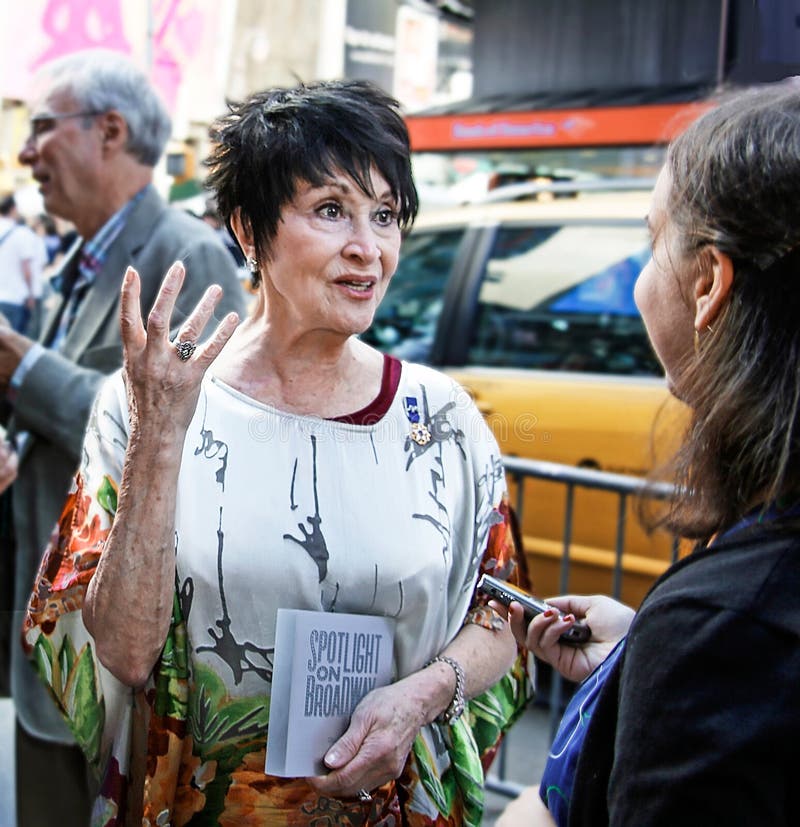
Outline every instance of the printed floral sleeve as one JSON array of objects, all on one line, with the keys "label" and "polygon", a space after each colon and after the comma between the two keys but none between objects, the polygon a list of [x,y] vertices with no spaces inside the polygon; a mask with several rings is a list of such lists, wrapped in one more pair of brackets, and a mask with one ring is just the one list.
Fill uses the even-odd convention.
[{"label": "printed floral sleeve", "polygon": [[[529,662],[528,651],[519,646],[517,657],[507,673],[492,687],[468,703],[472,731],[476,741],[484,770],[488,768],[495,755],[504,734],[523,712],[532,694],[532,689],[528,666]],[[486,573],[527,589],[529,585],[527,567],[516,517],[505,494],[496,509],[500,518],[492,525],[480,566],[480,574]],[[489,598],[476,592],[472,606],[465,621],[491,629],[501,628],[505,621],[487,604]]]},{"label": "printed floral sleeve", "polygon": [[[451,761],[449,769],[439,775],[435,769],[436,761],[424,738],[419,735],[415,741],[412,766],[430,798],[445,817],[432,821],[420,818],[409,807],[408,822],[411,827],[446,824],[479,827],[483,819],[485,777],[505,734],[523,712],[531,696],[527,651],[520,648],[514,662],[505,675],[493,686],[480,695],[468,701],[463,716],[448,725],[433,724],[440,732]],[[527,579],[525,563],[514,514],[504,495],[490,518],[491,523],[485,547],[478,570],[526,587]],[[474,596],[472,606],[464,622],[477,624],[489,629],[495,629],[504,622],[487,604],[483,596]]]},{"label": "printed floral sleeve", "polygon": [[[505,734],[523,712],[532,694],[527,651],[520,647],[515,660],[499,681],[480,695],[468,700],[464,715],[447,725],[433,723],[450,758],[449,769],[436,773],[435,752],[421,735],[414,741],[413,766],[428,795],[444,818],[434,823],[470,827],[479,827],[483,818],[485,777]],[[476,593],[474,587],[480,574],[486,573],[528,588],[527,569],[515,517],[506,494],[506,479],[498,448],[479,412],[474,408],[471,432],[476,435],[470,446],[476,484],[475,495],[474,531],[470,553],[465,556],[465,567],[455,576],[471,596],[462,624],[477,624],[493,631],[506,622],[487,605],[488,599]],[[416,820],[412,811],[408,823],[413,827],[431,823],[423,819]]]},{"label": "printed floral sleeve", "polygon": [[[498,519],[490,528],[486,549],[480,562],[479,575],[488,574],[529,590],[530,585],[521,537],[515,513],[509,503],[507,494],[505,494],[497,508]],[[488,605],[489,597],[476,591],[473,600],[473,604],[465,622],[477,624],[489,629],[497,629],[502,627],[503,619]]]},{"label": "printed floral sleeve", "polygon": [[[102,666],[94,650],[94,642],[83,624],[82,609],[86,588],[95,571],[116,514],[117,496],[127,442],[127,408],[122,377],[118,374],[108,380],[96,401],[87,431],[82,465],[37,575],[24,624],[23,645],[85,755],[99,790],[92,809],[91,827],[117,827],[134,823],[161,824],[176,807],[183,812],[192,812],[196,802],[180,797],[177,792],[187,750],[191,759],[191,739],[187,740],[188,675],[186,633],[177,595],[173,602],[173,616],[164,649],[146,685],[135,691],[121,683]],[[199,774],[207,769],[202,766],[191,768]]]},{"label": "printed floral sleeve", "polygon": [[95,570],[114,518],[126,440],[118,389],[110,379],[104,386],[95,404],[85,438],[82,464],[37,573],[24,622],[22,645],[62,713],[93,770],[97,773],[110,748],[108,723],[123,709],[129,691],[104,670],[94,654],[94,642],[82,622],[82,609],[85,592]]}]

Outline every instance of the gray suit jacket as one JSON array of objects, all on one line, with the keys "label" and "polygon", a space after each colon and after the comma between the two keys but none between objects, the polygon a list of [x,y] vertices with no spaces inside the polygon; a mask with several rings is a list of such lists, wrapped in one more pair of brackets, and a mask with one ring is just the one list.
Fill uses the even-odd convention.
[{"label": "gray suit jacket", "polygon": [[[27,731],[37,737],[69,744],[72,738],[21,650],[18,632],[38,565],[61,511],[74,474],[80,463],[83,436],[94,398],[105,376],[122,366],[122,352],[119,325],[119,291],[127,264],[136,267],[141,279],[141,302],[143,315],[150,310],[167,269],[178,258],[186,265],[186,280],[171,321],[176,330],[210,284],[219,283],[225,292],[216,312],[218,320],[231,310],[244,314],[244,296],[233,260],[211,229],[200,220],[167,206],[152,186],[134,208],[124,228],[109,250],[108,257],[82,304],[60,352],[46,351],[27,374],[14,404],[13,428],[30,434],[21,451],[18,476],[13,487],[13,516],[16,539],[15,572],[15,613],[12,637],[12,693],[19,719]],[[47,342],[58,322],[61,306],[45,322],[42,340]],[[63,264],[62,273],[69,274],[77,266],[76,253]]]}]

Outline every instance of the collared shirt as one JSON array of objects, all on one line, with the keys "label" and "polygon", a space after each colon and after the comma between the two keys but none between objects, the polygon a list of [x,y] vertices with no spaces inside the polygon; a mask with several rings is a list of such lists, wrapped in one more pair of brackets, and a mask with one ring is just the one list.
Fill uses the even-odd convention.
[{"label": "collared shirt", "polygon": [[[110,248],[124,228],[133,209],[152,185],[148,184],[116,212],[108,220],[92,238],[83,243],[78,266],[78,275],[73,285],[62,313],[58,328],[48,348],[57,350],[60,348],[76,315],[80,302],[95,280],[107,258]],[[17,367],[10,380],[7,397],[13,403],[26,376],[44,352],[45,348],[35,343],[28,351]]]},{"label": "collared shirt", "polygon": [[60,350],[76,316],[81,303],[94,282],[107,258],[110,248],[123,229],[133,208],[143,196],[147,188],[146,186],[112,216],[90,240],[84,242],[80,253],[77,278],[73,284],[61,315],[58,328],[49,347]]},{"label": "collared shirt", "polygon": [[79,264],[79,282],[83,278],[86,284],[91,285],[105,262],[110,248],[124,227],[133,208],[142,198],[150,185],[148,184],[110,218],[92,238],[84,243]]}]

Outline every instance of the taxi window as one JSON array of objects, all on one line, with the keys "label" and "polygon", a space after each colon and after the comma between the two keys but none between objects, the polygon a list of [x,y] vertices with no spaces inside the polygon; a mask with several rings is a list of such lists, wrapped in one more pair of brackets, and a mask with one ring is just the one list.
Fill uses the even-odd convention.
[{"label": "taxi window", "polygon": [[638,226],[568,226],[548,227],[505,227],[498,230],[482,281],[468,356],[469,363],[493,366],[632,375],[662,375],[633,300],[633,285],[649,254],[646,230]]},{"label": "taxi window", "polygon": [[360,338],[380,350],[410,361],[424,362],[429,359],[442,306],[445,286],[453,266],[454,260],[465,230],[457,229],[414,233],[403,241],[398,268],[392,280],[390,288],[377,310],[373,325]]}]

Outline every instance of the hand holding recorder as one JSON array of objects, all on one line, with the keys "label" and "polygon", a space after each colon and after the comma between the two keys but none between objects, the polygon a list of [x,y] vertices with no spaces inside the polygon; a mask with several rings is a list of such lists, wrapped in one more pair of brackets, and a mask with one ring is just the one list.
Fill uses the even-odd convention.
[{"label": "hand holding recorder", "polygon": [[[543,661],[548,663],[570,681],[579,682],[585,679],[608,655],[621,638],[626,635],[635,613],[631,608],[607,596],[564,596],[552,598],[545,602],[529,596],[542,609],[530,618],[516,596],[503,599],[483,589],[485,576],[478,583],[479,590],[489,593],[500,604],[508,607],[509,622],[519,644],[525,646]],[[576,618],[581,618],[581,628],[589,631],[584,643],[576,643],[575,638],[564,640],[564,634],[578,625]],[[528,594],[493,578],[495,583],[503,584],[504,590],[512,588],[524,596]]]},{"label": "hand holding recorder", "polygon": [[[488,595],[507,608],[514,601],[522,606],[526,622],[530,622],[534,617],[540,614],[559,614],[563,620],[563,615],[554,607],[530,594],[526,591],[505,581],[483,574],[479,580],[477,586],[478,590]],[[577,646],[586,643],[591,637],[592,633],[590,628],[585,623],[577,622],[573,617],[568,628],[562,631],[561,642],[566,645]]]}]

